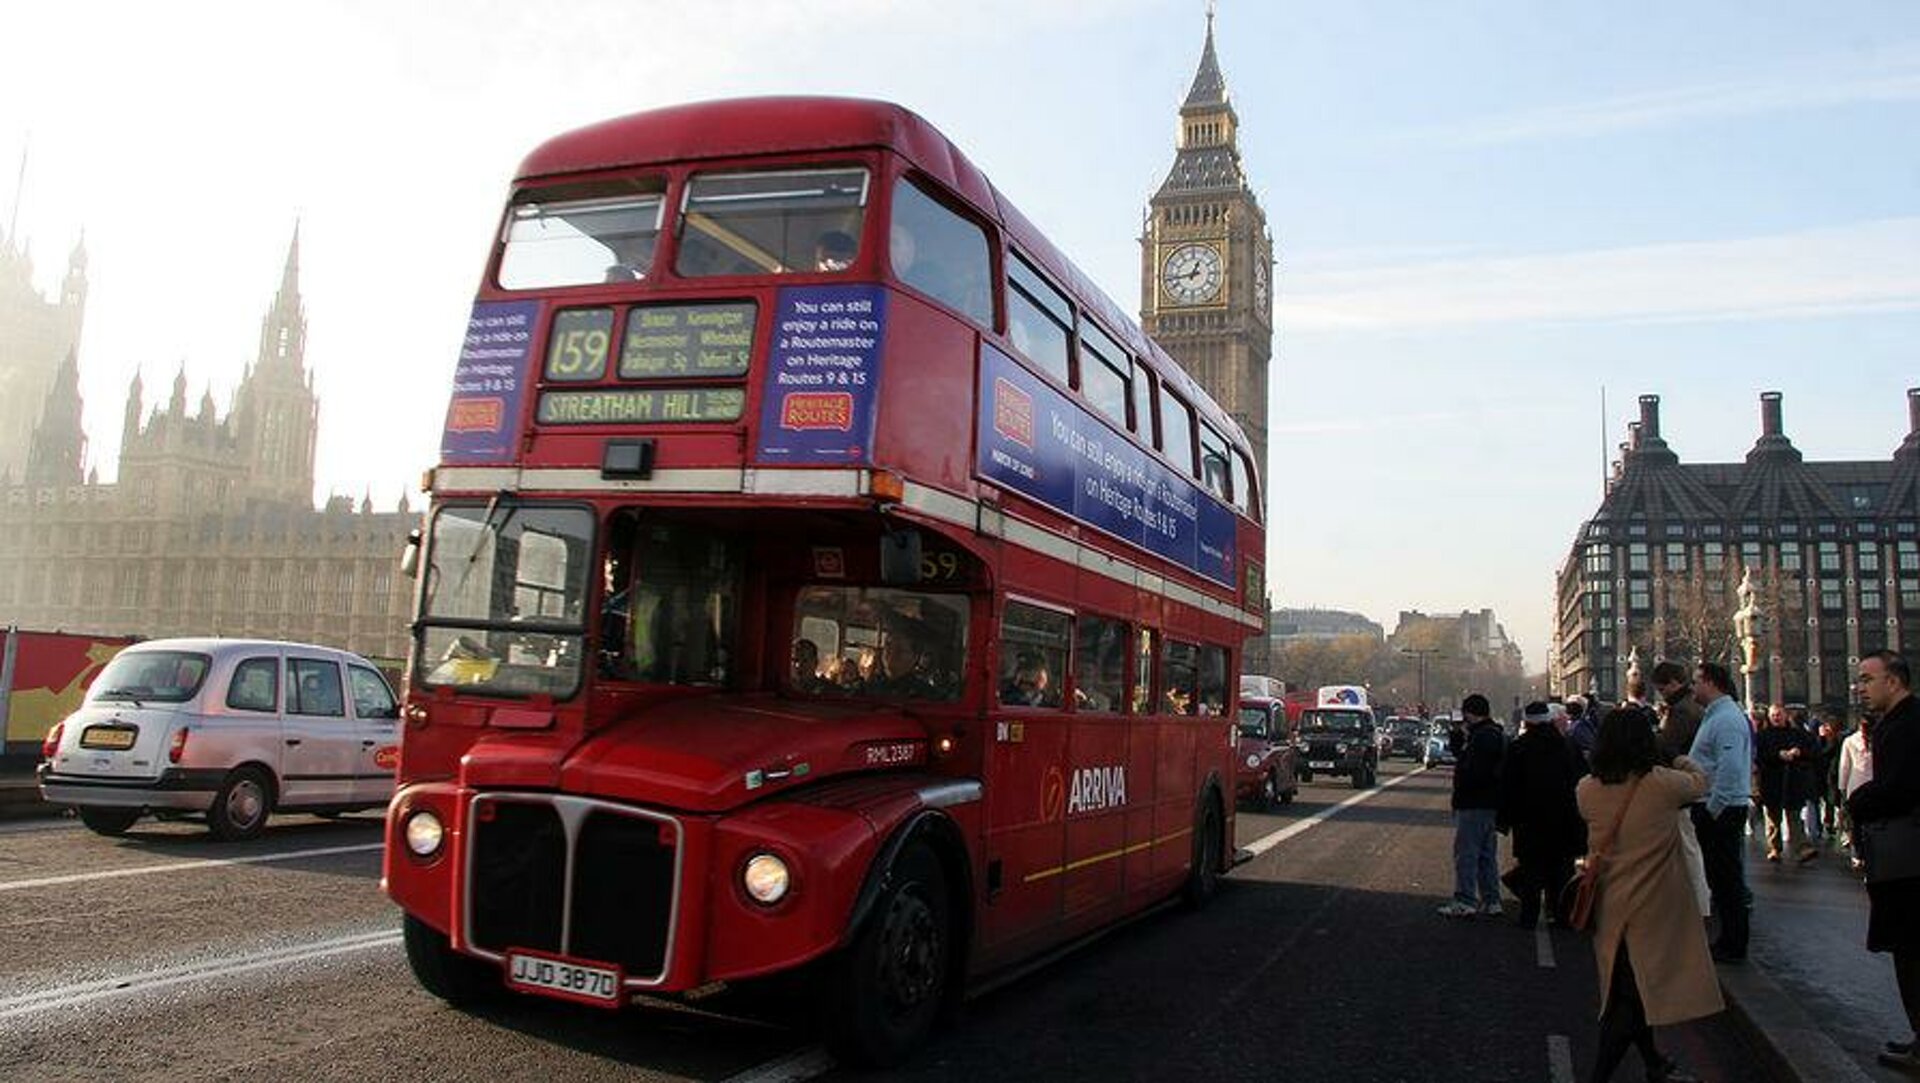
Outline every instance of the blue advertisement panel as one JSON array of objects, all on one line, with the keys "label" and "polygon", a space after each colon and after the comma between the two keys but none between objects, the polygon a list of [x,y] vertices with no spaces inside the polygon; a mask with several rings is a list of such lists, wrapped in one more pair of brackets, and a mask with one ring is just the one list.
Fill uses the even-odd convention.
[{"label": "blue advertisement panel", "polygon": [[982,345],[976,472],[982,477],[1037,500],[1090,525],[1179,564],[1227,587],[1235,586],[1235,516],[1231,510],[1119,434],[1106,423],[990,345]]},{"label": "blue advertisement panel", "polygon": [[445,422],[440,459],[443,464],[470,463],[497,463],[511,461],[518,432],[523,391],[530,379],[528,361],[540,312],[539,301],[475,302],[456,370],[453,390]]},{"label": "blue advertisement panel", "polygon": [[762,463],[862,465],[869,461],[885,314],[885,292],[876,285],[789,287],[779,291],[774,320],[774,338],[764,375],[756,457]]}]

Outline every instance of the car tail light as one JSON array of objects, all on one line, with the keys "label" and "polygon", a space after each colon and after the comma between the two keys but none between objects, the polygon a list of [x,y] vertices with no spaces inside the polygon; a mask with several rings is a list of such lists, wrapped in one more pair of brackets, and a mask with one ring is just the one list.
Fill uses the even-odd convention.
[{"label": "car tail light", "polygon": [[48,761],[52,760],[60,743],[64,727],[64,722],[58,722],[50,729],[43,741],[41,748],[41,759]]},{"label": "car tail light", "polygon": [[174,732],[168,754],[168,762],[177,764],[182,760],[191,730],[187,727],[183,727]]}]

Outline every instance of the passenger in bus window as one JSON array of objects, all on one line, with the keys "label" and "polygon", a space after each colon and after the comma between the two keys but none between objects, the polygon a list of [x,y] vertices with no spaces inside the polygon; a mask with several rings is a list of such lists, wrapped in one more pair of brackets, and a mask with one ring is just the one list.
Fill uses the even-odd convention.
[{"label": "passenger in bus window", "polygon": [[849,269],[857,254],[857,243],[851,235],[839,230],[828,230],[820,235],[815,246],[815,272],[841,272]]},{"label": "passenger in bus window", "polygon": [[1117,674],[1112,681],[1102,679],[1097,660],[1083,655],[1075,672],[1074,704],[1078,710],[1103,712],[1113,710],[1113,700],[1106,690],[1106,686],[1119,684]]},{"label": "passenger in bus window", "polygon": [[809,693],[815,693],[826,690],[830,683],[819,671],[819,648],[808,638],[795,639],[792,650],[792,685],[796,690]]},{"label": "passenger in bus window", "polygon": [[851,692],[858,690],[862,683],[860,660],[853,657],[843,657],[836,664],[831,674],[832,683],[838,690]]},{"label": "passenger in bus window", "polygon": [[915,621],[903,619],[889,624],[879,655],[879,673],[867,682],[866,691],[877,695],[931,698],[939,694],[925,670],[928,660],[927,634]]},{"label": "passenger in bus window", "polygon": [[603,239],[616,261],[606,269],[604,281],[608,283],[626,282],[643,280],[651,266],[657,237],[654,232],[609,235]]},{"label": "passenger in bus window", "polygon": [[1002,684],[1000,699],[1005,705],[1038,707],[1057,705],[1057,699],[1050,692],[1050,674],[1044,658],[1038,654],[1030,651],[1022,651],[1017,654],[1014,670]]}]

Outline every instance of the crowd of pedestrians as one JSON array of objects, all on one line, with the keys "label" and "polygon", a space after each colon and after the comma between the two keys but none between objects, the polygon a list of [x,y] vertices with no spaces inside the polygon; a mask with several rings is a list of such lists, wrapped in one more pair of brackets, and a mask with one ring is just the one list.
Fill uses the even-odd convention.
[{"label": "crowd of pedestrians", "polygon": [[[1583,855],[1599,869],[1597,901],[1586,930],[1591,933],[1601,997],[1599,1035],[1588,1080],[1607,1081],[1629,1052],[1637,1050],[1649,1080],[1679,1083],[1696,1078],[1658,1048],[1651,1028],[1709,1016],[1723,1008],[1713,964],[1739,965],[1748,958],[1753,900],[1744,863],[1751,816],[1759,811],[1768,862],[1813,862],[1827,845],[1851,849],[1850,866],[1866,880],[1871,909],[1866,946],[1891,955],[1902,1004],[1912,1028],[1920,1031],[1920,709],[1905,659],[1884,650],[1861,660],[1856,689],[1865,718],[1849,733],[1836,718],[1812,719],[1804,709],[1778,705],[1755,717],[1737,701],[1730,669],[1716,662],[1660,662],[1644,686],[1636,673],[1618,707],[1577,699],[1527,704],[1511,741],[1492,718],[1484,695],[1466,697],[1453,782],[1455,889],[1440,913],[1453,918],[1502,915],[1498,883],[1518,897],[1520,926],[1566,925],[1565,892]],[[1920,1075],[1920,1054],[1909,1034],[1894,1036],[1878,1054],[1880,1062]],[[1513,867],[1496,880],[1501,834],[1511,835]]]}]

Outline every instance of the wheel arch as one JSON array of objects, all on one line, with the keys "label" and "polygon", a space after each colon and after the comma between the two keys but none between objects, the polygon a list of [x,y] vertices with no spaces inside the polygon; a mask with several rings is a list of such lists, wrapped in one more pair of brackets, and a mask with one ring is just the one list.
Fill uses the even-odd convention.
[{"label": "wheel arch", "polygon": [[850,945],[874,916],[877,903],[889,883],[889,877],[901,854],[915,843],[925,843],[939,862],[947,878],[952,918],[953,958],[957,980],[951,982],[944,994],[949,1009],[957,1006],[964,988],[976,916],[972,865],[964,834],[955,820],[938,808],[923,808],[905,819],[889,835],[870,864],[837,946],[842,949]]}]

